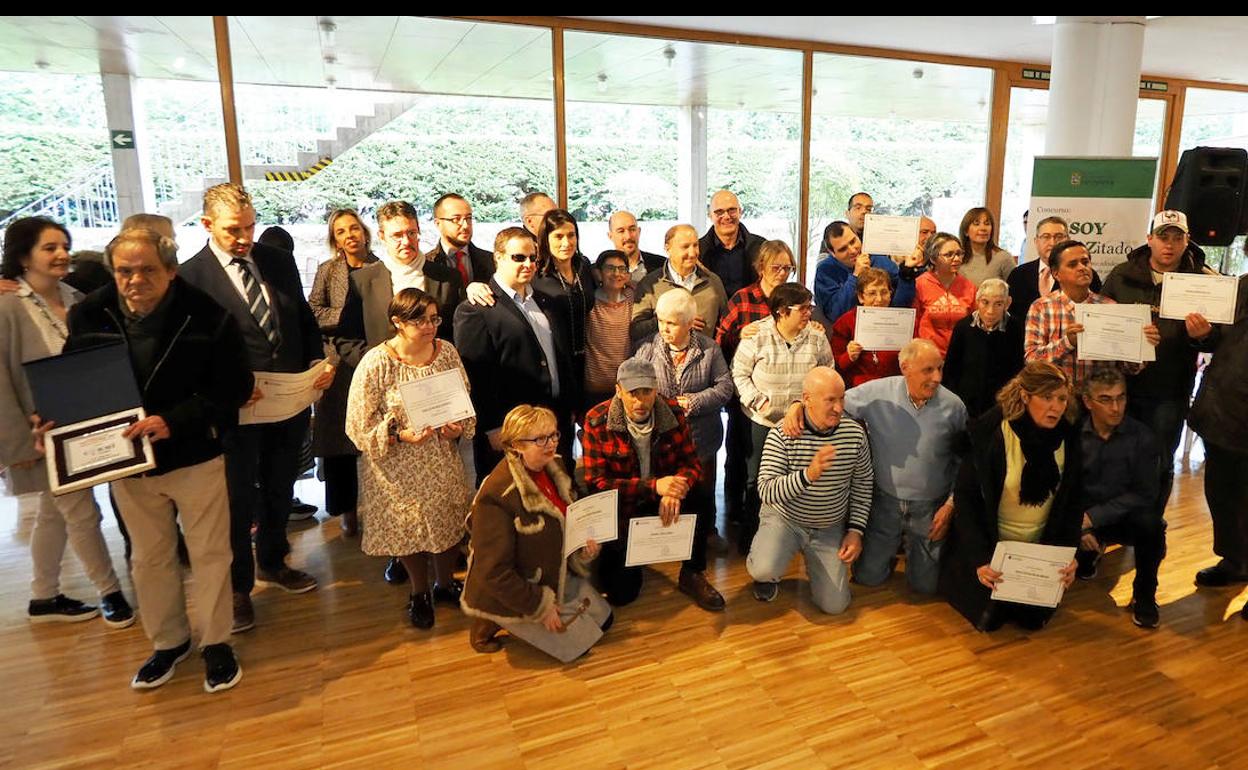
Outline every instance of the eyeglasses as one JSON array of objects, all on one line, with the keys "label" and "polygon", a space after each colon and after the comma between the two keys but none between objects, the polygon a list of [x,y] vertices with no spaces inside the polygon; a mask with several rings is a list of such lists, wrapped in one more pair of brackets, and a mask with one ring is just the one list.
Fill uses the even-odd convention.
[{"label": "eyeglasses", "polygon": [[471,224],[474,220],[472,215],[461,215],[463,216],[447,217],[435,217],[436,221],[449,222],[458,227],[467,224]]},{"label": "eyeglasses", "polygon": [[536,264],[541,260],[537,255],[519,254],[510,254],[509,257],[513,262],[522,264],[526,261]]},{"label": "eyeglasses", "polygon": [[1050,241],[1059,242],[1067,239],[1068,235],[1065,233],[1058,233],[1056,234],[1046,233],[1044,234],[1039,234],[1035,236],[1035,241]]},{"label": "eyeglasses", "polygon": [[385,233],[384,237],[388,240],[399,242],[405,239],[410,240],[418,240],[420,235],[419,229],[414,229],[398,232]]},{"label": "eyeglasses", "polygon": [[602,272],[610,274],[613,273],[618,273],[625,274],[631,272],[627,266],[611,265],[607,265],[602,268]]},{"label": "eyeglasses", "polygon": [[718,219],[727,217],[730,218],[735,218],[739,216],[741,212],[741,209],[737,207],[730,207],[732,208],[720,209],[716,209],[711,212],[714,218]]},{"label": "eyeglasses", "polygon": [[813,313],[814,308],[813,304],[799,304],[795,305],[786,306],[790,313],[797,313],[808,314]]},{"label": "eyeglasses", "polygon": [[954,251],[941,253],[938,256],[943,259],[950,260],[956,259],[960,260],[965,258],[965,252],[961,249]]},{"label": "eyeglasses", "polygon": [[437,315],[432,316],[424,316],[411,319],[405,322],[414,326],[417,328],[423,328],[431,326],[435,327],[441,324],[442,318]]},{"label": "eyeglasses", "polygon": [[791,265],[770,265],[766,267],[766,272],[776,275],[788,275],[792,273],[794,269]]},{"label": "eyeglasses", "polygon": [[1125,404],[1127,400],[1127,396],[1125,393],[1117,396],[1104,395],[1091,397],[1091,400],[1103,406],[1109,406],[1121,404]]},{"label": "eyeglasses", "polygon": [[519,441],[531,443],[542,448],[546,448],[557,443],[561,435],[558,430],[546,435],[529,438],[525,438],[519,439]]}]

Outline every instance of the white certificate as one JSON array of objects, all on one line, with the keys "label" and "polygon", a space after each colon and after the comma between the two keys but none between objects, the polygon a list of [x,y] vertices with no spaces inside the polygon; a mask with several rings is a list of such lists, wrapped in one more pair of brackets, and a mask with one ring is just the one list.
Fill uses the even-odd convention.
[{"label": "white certificate", "polygon": [[428,427],[436,428],[475,416],[474,410],[460,370],[456,368],[400,384],[398,388],[408,420],[410,429],[418,433]]},{"label": "white certificate", "polygon": [[919,217],[866,214],[864,226],[863,249],[866,253],[903,256],[912,254],[918,243]]},{"label": "white certificate", "polygon": [[600,544],[618,539],[618,490],[609,490],[577,500],[568,506],[565,519],[565,536],[564,553],[565,557],[582,547],[591,539]]},{"label": "white certificate", "polygon": [[857,308],[854,339],[867,351],[899,351],[914,338],[915,308],[880,308],[861,306]]},{"label": "white certificate", "polygon": [[696,516],[690,513],[684,513],[670,526],[664,527],[659,516],[634,518],[629,521],[629,530],[625,566],[638,566],[647,564],[688,560],[691,559]]},{"label": "white certificate", "polygon": [[1169,272],[1164,274],[1160,304],[1160,318],[1183,320],[1189,313],[1200,313],[1211,323],[1233,324],[1239,278],[1232,276],[1201,274],[1188,274]]},{"label": "white certificate", "polygon": [[248,406],[239,409],[239,425],[279,422],[293,417],[306,409],[322,395],[323,391],[313,387],[313,382],[324,372],[323,361],[317,360],[307,371],[294,373],[254,372],[255,384],[264,396]]},{"label": "white certificate", "polygon": [[991,563],[992,568],[1002,573],[1002,578],[992,593],[992,599],[1046,607],[1057,607],[1063,597],[1064,589],[1059,571],[1069,565],[1074,558],[1076,548],[1043,545],[1016,541],[999,541],[996,547]]},{"label": "white certificate", "polygon": [[[1140,327],[1141,357],[1136,363],[1156,361],[1156,348],[1143,337],[1143,327],[1153,323],[1150,306],[1142,304],[1115,304],[1109,303],[1099,304],[1077,303],[1075,307],[1075,323],[1086,325],[1086,314],[1090,312],[1101,316],[1112,315],[1117,317],[1138,319]],[[1126,359],[1085,350],[1085,333],[1077,336],[1077,360],[1092,361],[1121,361]],[[1097,343],[1092,343],[1094,350]]]},{"label": "white certificate", "polygon": [[122,433],[129,428],[131,424],[123,424],[65,439],[62,446],[65,458],[65,469],[70,476],[77,476],[81,473],[136,458],[137,454],[134,441],[122,437]]},{"label": "white certificate", "polygon": [[1143,346],[1147,344],[1143,337],[1143,324],[1139,316],[1099,311],[1100,305],[1088,307],[1081,315],[1085,330],[1078,335],[1077,354],[1078,360],[1089,360],[1088,356],[1095,356],[1095,360],[1108,360],[1142,363]]}]

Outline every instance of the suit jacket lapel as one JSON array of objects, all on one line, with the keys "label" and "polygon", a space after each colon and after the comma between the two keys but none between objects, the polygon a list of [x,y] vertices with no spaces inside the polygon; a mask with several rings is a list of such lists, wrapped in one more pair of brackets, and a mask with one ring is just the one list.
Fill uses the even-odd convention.
[{"label": "suit jacket lapel", "polygon": [[205,260],[209,273],[214,276],[218,287],[214,294],[214,298],[224,307],[237,317],[248,319],[257,332],[263,332],[243,297],[235,286],[230,275],[210,247],[206,246],[201,253]]}]

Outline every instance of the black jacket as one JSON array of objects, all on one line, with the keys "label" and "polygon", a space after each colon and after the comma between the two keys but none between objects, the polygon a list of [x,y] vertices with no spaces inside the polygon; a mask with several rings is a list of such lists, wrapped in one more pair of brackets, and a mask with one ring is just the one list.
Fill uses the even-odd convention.
[{"label": "black jacket", "polygon": [[[1158,318],[1162,286],[1154,283],[1150,263],[1150,247],[1144,245],[1131,252],[1126,261],[1116,266],[1106,280],[1101,293],[1119,303],[1149,304],[1162,339],[1156,349],[1156,360],[1147,364],[1139,373],[1128,377],[1128,391],[1131,399],[1142,399],[1189,402],[1193,388],[1198,354],[1202,351],[1211,350],[1218,337],[1217,331],[1199,342],[1188,337],[1184,320]],[[1190,244],[1175,272],[1206,274],[1204,253],[1194,244]]]},{"label": "black jacket", "polygon": [[[349,277],[348,290],[336,333],[330,340],[342,360],[354,368],[368,350],[394,336],[395,332],[387,311],[395,293],[390,272],[384,263],[380,261],[353,272]],[[465,290],[457,270],[427,260],[423,269],[427,291],[437,303],[441,322],[436,336],[448,341],[452,340],[454,311],[465,298]]]},{"label": "black jacket", "polygon": [[969,314],[955,325],[945,360],[942,383],[961,398],[972,418],[984,413],[995,404],[995,397],[1000,388],[1022,369],[1024,364],[1024,323],[1008,315],[1005,330],[990,333],[972,325],[973,317]]},{"label": "black jacket", "polygon": [[[492,252],[478,247],[470,242],[467,248],[469,260],[471,267],[471,281],[476,282],[483,282],[488,283],[493,276],[495,269],[495,264]],[[440,239],[437,246],[426,253],[424,258],[430,263],[435,263],[453,270],[458,276],[458,270],[452,257],[445,252]]]},{"label": "black jacket", "polygon": [[[978,581],[976,572],[979,567],[990,563],[998,540],[998,512],[1006,471],[1006,455],[1001,426],[1003,416],[1000,406],[995,406],[970,426],[970,449],[960,468],[954,491],[954,514],[941,555],[940,589],[951,605],[972,623],[979,621],[990,600],[990,591]],[[1060,424],[1064,431],[1065,456],[1061,479],[1043,532],[1038,542],[1047,545],[1076,546],[1079,540],[1083,513],[1079,505],[1081,468],[1080,427],[1063,419]]]},{"label": "black jacket", "polygon": [[[739,290],[758,281],[759,277],[754,268],[754,260],[759,247],[767,240],[762,237],[749,232],[744,224],[740,224],[736,245],[731,253],[726,252],[712,226],[700,239],[700,256],[702,264],[721,279],[727,297],[731,297]],[[741,260],[738,264],[732,265],[726,264],[730,253],[733,260]]]},{"label": "black jacket", "polygon": [[[245,357],[243,339],[233,318],[206,294],[176,276],[168,291],[173,292],[156,354],[156,365],[146,382],[139,382],[142,404],[148,415],[162,416],[170,429],[170,437],[152,443],[157,465],[154,476],[207,461],[223,453],[219,436],[237,422],[238,410],[252,394],[254,380]],[[126,341],[124,320],[115,284],[98,290],[70,309],[66,351]]]},{"label": "black jacket", "polygon": [[1191,426],[1205,441],[1222,448],[1248,454],[1248,275],[1239,278],[1235,324],[1218,329],[1220,338],[1191,408],[1188,421]]},{"label": "black jacket", "polygon": [[574,380],[565,317],[554,309],[552,298],[530,289],[534,300],[546,316],[551,326],[560,391],[558,400],[552,395],[552,377],[536,334],[509,294],[493,278],[489,285],[496,299],[494,306],[485,307],[463,302],[455,312],[454,339],[471,384],[471,397],[477,416],[479,434],[499,428],[509,409],[521,404],[543,405],[555,408],[558,414],[563,405],[578,403],[580,384]]},{"label": "black jacket", "polygon": [[254,371],[297,372],[306,370],[312,362],[323,357],[323,346],[319,326],[306,298],[293,256],[288,252],[256,243],[252,247],[251,256],[269,293],[270,309],[276,319],[280,337],[279,344],[275,347],[269,343],[243,298],[208,245],[178,269],[178,275],[207,294],[234,317],[243,338],[250,368]]}]

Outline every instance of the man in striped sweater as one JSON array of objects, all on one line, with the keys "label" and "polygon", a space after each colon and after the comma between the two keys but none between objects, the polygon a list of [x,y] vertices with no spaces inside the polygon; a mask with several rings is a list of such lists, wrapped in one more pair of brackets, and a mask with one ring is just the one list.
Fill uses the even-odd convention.
[{"label": "man in striped sweater", "polygon": [[830,366],[812,368],[803,381],[802,401],[805,424],[800,434],[790,438],[777,426],[766,435],[757,485],[762,503],[759,529],[753,540],[746,565],[754,580],[753,591],[756,600],[771,602],[778,596],[779,582],[796,552],[803,552],[815,604],[826,614],[842,613],[850,603],[848,568],[859,556],[872,500],[873,470],[869,445],[864,429],[852,419],[843,418],[845,390],[843,379]]}]

